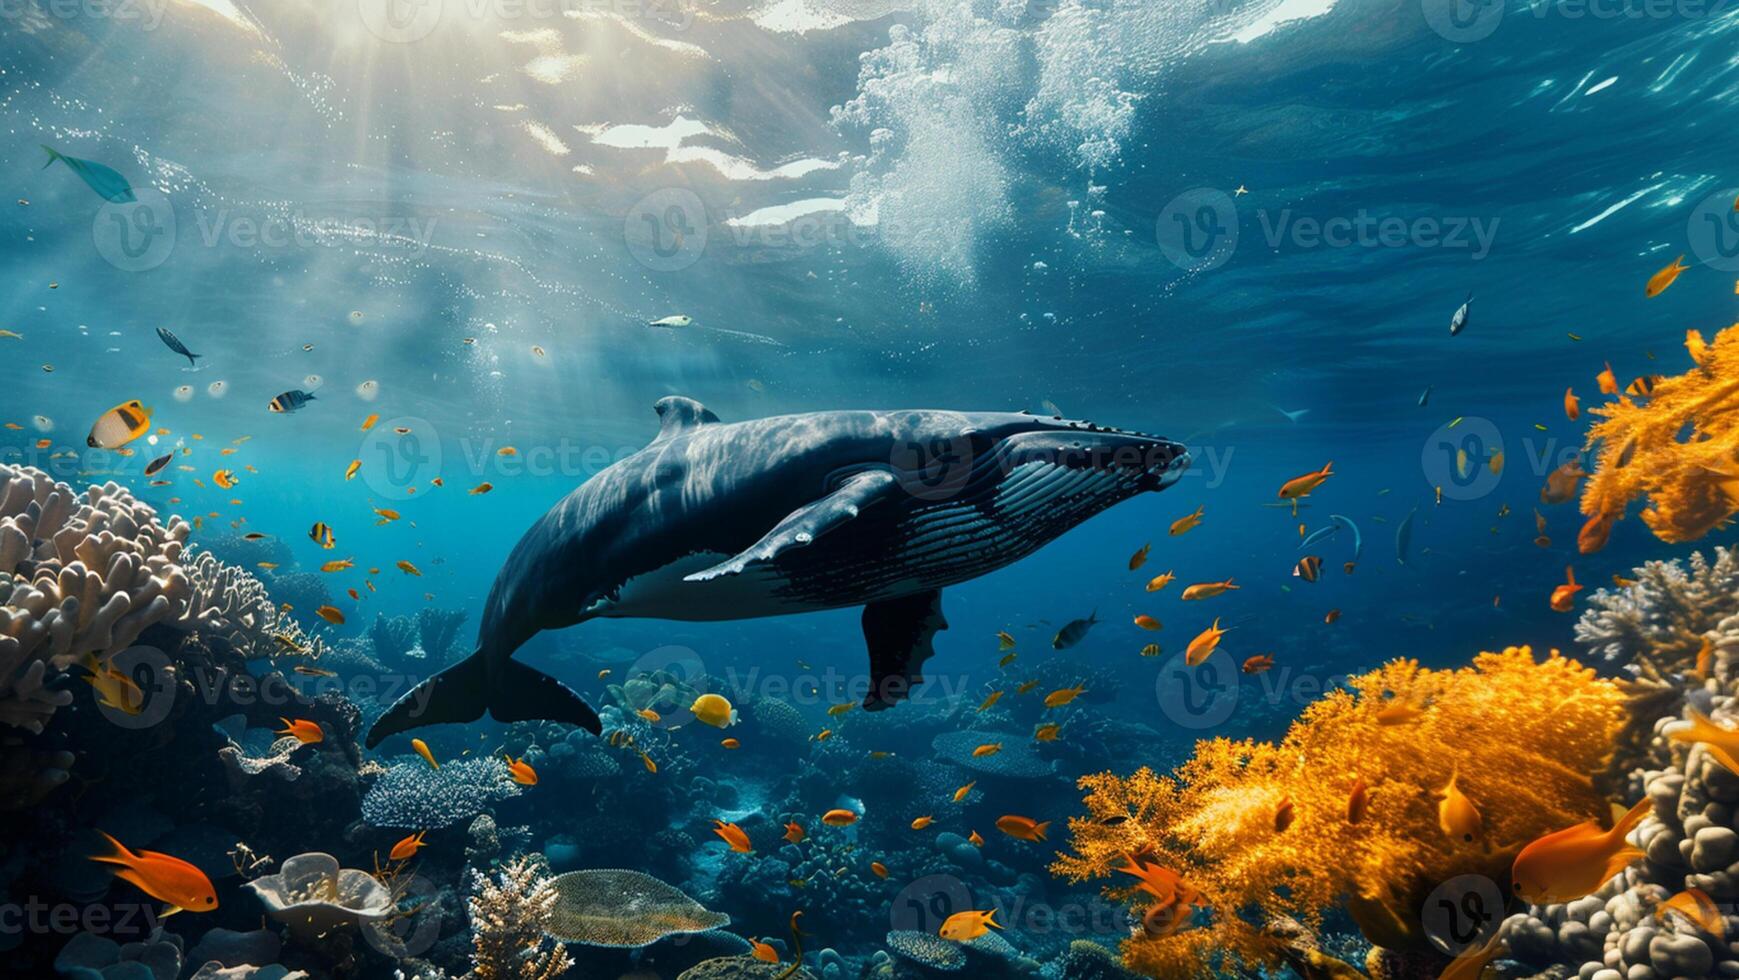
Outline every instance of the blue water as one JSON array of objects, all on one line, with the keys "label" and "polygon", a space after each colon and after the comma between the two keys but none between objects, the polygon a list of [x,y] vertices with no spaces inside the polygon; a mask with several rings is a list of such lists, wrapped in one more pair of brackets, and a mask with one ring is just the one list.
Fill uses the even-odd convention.
[{"label": "blue water", "polygon": [[[1606,360],[1622,378],[1686,368],[1682,331],[1733,322],[1735,13],[1639,5],[1489,4],[1440,33],[1445,4],[1365,0],[1203,3],[853,3],[806,20],[804,3],[728,4],[585,16],[472,15],[455,2],[426,38],[382,40],[351,3],[166,0],[147,21],[13,4],[0,26],[0,166],[11,186],[0,215],[7,281],[0,298],[6,384],[0,398],[6,461],[45,466],[67,481],[121,479],[165,511],[207,518],[195,542],[249,529],[286,539],[304,571],[339,555],[382,570],[335,638],[429,605],[478,614],[498,567],[527,525],[601,466],[651,439],[656,398],[683,393],[729,420],[847,407],[1060,411],[1188,442],[1197,464],[1175,488],[1121,505],[1014,566],[949,590],[932,682],[974,702],[998,680],[994,633],[1008,628],[1033,662],[1062,656],[1112,672],[1101,711],[1160,731],[1148,758],[1094,760],[1111,769],[1175,762],[1201,734],[1272,737],[1326,683],[1401,655],[1444,666],[1504,644],[1570,648],[1573,617],[1546,608],[1567,564],[1590,586],[1670,550],[1627,519],[1598,556],[1575,555],[1575,504],[1543,506],[1551,547],[1534,545],[1539,486],[1582,440],[1560,406],[1567,385],[1591,404]],[[783,683],[862,669],[856,609],[791,618],[714,624],[603,620],[535,641],[521,656],[600,699],[597,670],[680,645],[715,672],[761,670]],[[1218,616],[1233,660],[1271,652],[1276,671],[1243,679],[1238,710],[1213,723],[1179,724],[1156,692],[1186,642]],[[163,447],[192,445],[197,472],[146,488],[144,445],[129,459],[84,450],[83,434],[101,411],[135,397],[154,407]],[[40,143],[115,167],[139,190],[140,205],[108,205],[61,165],[42,169]],[[1320,582],[1294,578],[1300,522],[1315,530],[1332,513],[1359,523],[1364,553],[1351,575],[1347,534],[1323,544]],[[1280,483],[1333,461],[1335,474],[1298,515],[1273,506]],[[1502,475],[1456,475],[1453,453],[1502,445]],[[1101,622],[1075,651],[1048,651],[1056,627],[1096,610]],[[1682,252],[1692,269],[1659,298],[1644,298],[1647,278]],[[1243,588],[1203,603],[1180,603],[1182,585],[1231,577]],[[295,415],[268,413],[271,397],[301,387],[318,397]],[[1326,245],[1311,230],[1369,223],[1374,238]],[[203,356],[195,370],[160,344],[162,325]],[[209,486],[217,467],[252,465],[232,492]],[[322,552],[305,534],[317,520],[335,528],[339,548]],[[1177,250],[1180,215],[1210,267]],[[1397,561],[1396,528],[1415,510],[1411,552]],[[1205,523],[1177,538],[1166,527],[1201,505]],[[1470,325],[1451,337],[1449,317],[1471,292]],[[1152,596],[1139,583],[1170,568],[1178,582]],[[37,451],[33,415],[52,419],[51,448]],[[803,701],[818,728],[838,695]],[[646,326],[673,313],[694,318],[685,329]],[[403,520],[375,527],[374,506],[400,510]],[[1164,621],[1156,635],[1131,625],[1138,612]],[[1125,563],[1147,541],[1154,549],[1140,573]]]}]

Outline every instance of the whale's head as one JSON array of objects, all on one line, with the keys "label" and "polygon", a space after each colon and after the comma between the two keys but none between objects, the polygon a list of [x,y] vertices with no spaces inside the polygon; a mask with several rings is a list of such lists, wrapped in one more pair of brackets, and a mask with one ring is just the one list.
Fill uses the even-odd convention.
[{"label": "whale's head", "polygon": [[902,488],[914,496],[931,501],[961,500],[1021,507],[1043,505],[1062,510],[1081,509],[1084,516],[1139,493],[1164,489],[1177,481],[1191,463],[1186,447],[1160,436],[1099,425],[1089,421],[1011,413],[956,413],[932,411],[895,416],[896,437],[892,463]]}]

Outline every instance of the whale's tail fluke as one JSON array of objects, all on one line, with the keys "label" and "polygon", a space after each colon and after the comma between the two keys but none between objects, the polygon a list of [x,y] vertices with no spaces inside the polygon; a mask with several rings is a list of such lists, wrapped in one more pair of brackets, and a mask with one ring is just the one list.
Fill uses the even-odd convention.
[{"label": "whale's tail fluke", "polygon": [[600,717],[581,697],[554,678],[517,661],[505,659],[492,666],[481,649],[464,660],[426,680],[402,697],[369,730],[365,745],[372,748],[391,735],[433,724],[474,722],[487,711],[496,720],[508,722],[537,719],[559,721],[582,727],[596,734],[602,733]]}]

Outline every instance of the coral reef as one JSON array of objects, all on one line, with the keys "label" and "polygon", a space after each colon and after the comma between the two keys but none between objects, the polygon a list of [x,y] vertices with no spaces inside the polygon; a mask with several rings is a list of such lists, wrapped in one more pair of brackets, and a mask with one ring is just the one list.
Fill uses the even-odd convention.
[{"label": "coral reef", "polygon": [[[1127,778],[1105,773],[1083,778],[1088,815],[1069,820],[1073,848],[1052,867],[1073,881],[1105,879],[1120,871],[1137,877],[1113,885],[1139,909],[1166,911],[1124,944],[1128,967],[1155,977],[1210,976],[1215,968],[1277,967],[1283,958],[1260,927],[1271,918],[1290,917],[1315,930],[1325,909],[1345,903],[1368,940],[1403,951],[1428,948],[1417,912],[1431,887],[1466,872],[1503,880],[1510,856],[1503,847],[1605,813],[1608,805],[1584,776],[1604,765],[1611,739],[1622,723],[1622,696],[1616,686],[1555,653],[1540,662],[1523,646],[1477,656],[1469,668],[1430,671],[1403,659],[1349,680],[1350,691],[1334,691],[1307,708],[1280,743],[1216,739],[1200,742],[1194,757],[1167,778],[1143,768]],[[1437,794],[1457,773],[1461,790],[1483,811],[1483,841],[1453,839],[1438,827]],[[1369,804],[1349,818],[1360,792]]]},{"label": "coral reef", "polygon": [[[1728,728],[1739,726],[1739,599],[1720,589],[1733,573],[1733,555],[1720,550],[1712,563],[1697,555],[1684,564],[1653,562],[1636,572],[1637,582],[1584,616],[1582,632],[1608,649],[1617,646],[1632,665],[1659,679],[1654,686],[1672,696],[1633,705],[1638,744],[1627,754],[1631,767],[1617,766],[1617,780],[1626,790],[1644,792],[1654,803],[1654,817],[1641,823],[1631,838],[1647,855],[1592,895],[1563,905],[1534,907],[1506,919],[1502,932],[1513,958],[1534,968],[1566,972],[1590,980],[1653,980],[1672,977],[1739,976],[1739,954],[1727,939],[1739,930],[1739,917],[1730,913],[1739,899],[1739,779],[1704,746],[1674,739],[1694,709]],[[1706,895],[1721,913],[1701,926],[1686,916],[1663,911],[1663,903],[1693,887]],[[1681,627],[1708,637],[1712,654],[1700,671],[1686,662],[1679,644],[1655,640],[1675,639]]]},{"label": "coral reef", "polygon": [[1590,518],[1579,539],[1584,553],[1603,547],[1612,524],[1621,519],[1630,501],[1643,496],[1648,500],[1641,519],[1657,537],[1666,542],[1691,542],[1728,521],[1739,509],[1739,467],[1734,461],[1739,448],[1739,328],[1727,327],[1706,343],[1697,331],[1688,331],[1686,345],[1696,366],[1682,375],[1654,379],[1647,395],[1619,396],[1612,402],[1589,409],[1600,420],[1590,427],[1587,446],[1598,449],[1595,468],[1582,491],[1581,511]]},{"label": "coral reef", "polygon": [[311,852],[294,856],[284,861],[278,874],[258,878],[245,885],[262,901],[269,919],[287,925],[292,934],[306,940],[319,939],[342,927],[380,921],[392,913],[394,904],[390,892],[377,878],[367,872],[341,868],[338,859],[326,853]]},{"label": "coral reef", "polygon": [[284,612],[262,582],[251,573],[239,567],[224,564],[209,553],[200,551],[186,567],[188,576],[193,580],[195,601],[191,613],[198,629],[210,636],[220,638],[248,658],[274,657],[287,652],[307,652],[312,644],[292,615]]},{"label": "coral reef", "polygon": [[362,800],[362,818],[375,827],[409,829],[437,829],[473,819],[494,803],[520,795],[521,787],[510,779],[505,765],[496,758],[475,758],[452,761],[434,770],[416,756],[402,757],[379,775]]},{"label": "coral reef", "polygon": [[46,683],[88,653],[114,652],[131,645],[150,625],[184,619],[196,588],[179,563],[191,527],[177,519],[162,525],[153,509],[113,482],[89,488],[81,495],[37,469],[0,464],[0,723],[40,733],[57,708],[70,704],[71,695]]},{"label": "coral reef", "polygon": [[522,859],[505,866],[494,878],[478,875],[469,905],[473,938],[473,976],[478,980],[557,980],[574,964],[562,946],[544,937],[552,914],[562,897],[535,862]]}]

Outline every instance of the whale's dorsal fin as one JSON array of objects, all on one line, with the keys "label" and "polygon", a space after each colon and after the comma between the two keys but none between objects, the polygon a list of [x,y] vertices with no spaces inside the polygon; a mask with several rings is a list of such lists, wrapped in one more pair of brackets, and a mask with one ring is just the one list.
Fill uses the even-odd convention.
[{"label": "whale's dorsal fin", "polygon": [[846,479],[833,492],[790,513],[749,548],[719,564],[686,576],[684,581],[699,582],[739,574],[755,564],[772,561],[787,550],[809,545],[824,533],[857,517],[861,509],[899,485],[898,479],[886,469],[857,472]]},{"label": "whale's dorsal fin", "polygon": [[696,400],[682,396],[666,396],[655,403],[654,407],[661,420],[661,429],[654,441],[666,439],[692,428],[720,421],[718,416]]}]

